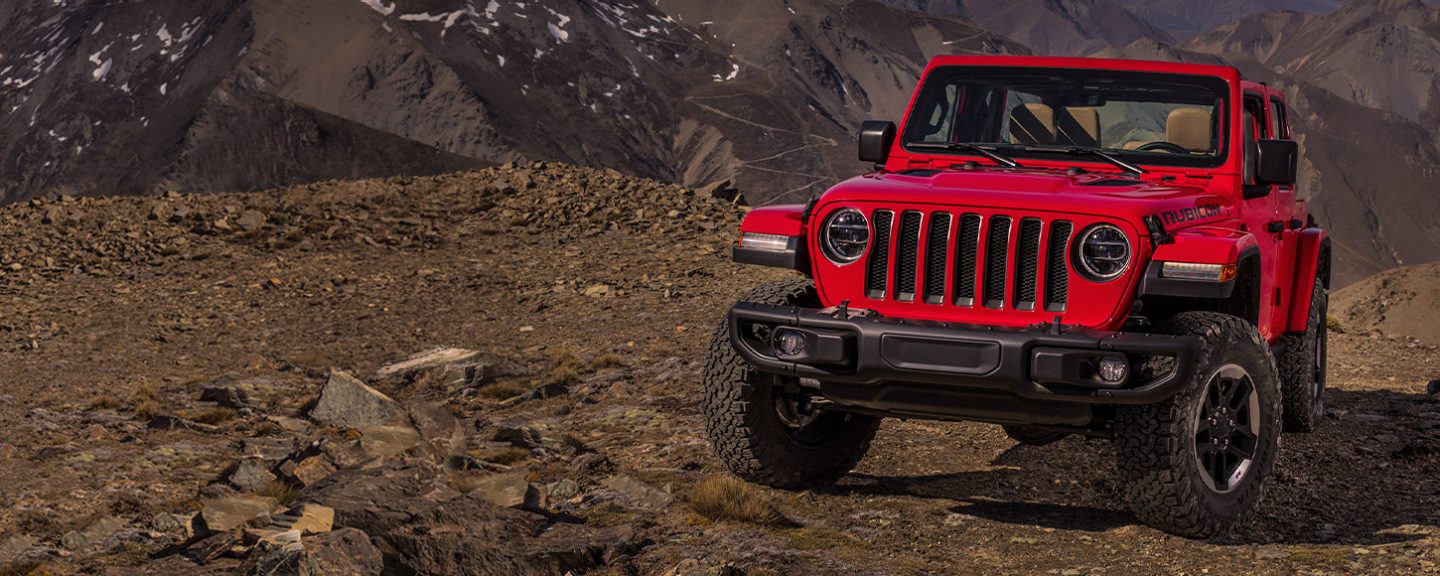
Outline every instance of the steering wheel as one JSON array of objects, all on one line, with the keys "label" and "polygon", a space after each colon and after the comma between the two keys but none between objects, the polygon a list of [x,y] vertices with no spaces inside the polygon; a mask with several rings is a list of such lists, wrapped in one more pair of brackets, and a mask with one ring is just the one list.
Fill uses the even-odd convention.
[{"label": "steering wheel", "polygon": [[1136,149],[1139,151],[1163,151],[1178,154],[1190,154],[1189,150],[1183,147],[1168,141],[1156,141],[1143,144]]}]

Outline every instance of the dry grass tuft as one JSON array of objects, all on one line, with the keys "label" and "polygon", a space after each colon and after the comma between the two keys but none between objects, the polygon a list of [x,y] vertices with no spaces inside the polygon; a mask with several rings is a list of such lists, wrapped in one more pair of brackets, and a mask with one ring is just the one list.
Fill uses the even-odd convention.
[{"label": "dry grass tuft", "polygon": [[258,491],[258,495],[274,498],[279,506],[287,506],[293,503],[298,496],[298,491],[291,484],[279,479],[268,482],[261,490]]},{"label": "dry grass tuft", "polygon": [[216,425],[232,420],[238,417],[238,413],[233,409],[222,407],[215,407],[201,412],[192,416],[190,420],[201,424]]},{"label": "dry grass tuft", "polygon": [[624,366],[624,360],[619,354],[607,353],[599,356],[591,363],[591,368],[597,370],[613,368],[618,368]]},{"label": "dry grass tuft", "polygon": [[106,410],[119,410],[124,404],[121,400],[113,396],[108,395],[104,395],[92,399],[89,405],[89,410],[93,411]]},{"label": "dry grass tuft", "polygon": [[579,382],[580,378],[580,372],[572,367],[568,366],[555,366],[546,374],[545,385],[555,385],[570,386]]},{"label": "dry grass tuft", "polygon": [[552,369],[557,369],[568,368],[578,373],[588,366],[585,361],[575,352],[568,349],[556,351],[552,356],[551,361]]},{"label": "dry grass tuft", "polygon": [[508,447],[495,450],[479,451],[472,451],[470,455],[481,461],[508,466],[527,460],[530,456],[530,451],[516,447]]},{"label": "dry grass tuft", "polygon": [[494,400],[507,400],[528,391],[529,389],[514,383],[496,383],[480,388],[478,394],[480,397]]},{"label": "dry grass tuft", "polygon": [[136,385],[134,390],[128,398],[126,402],[136,418],[148,420],[163,416],[169,412],[168,404],[159,388],[153,382],[143,381]]},{"label": "dry grass tuft", "polygon": [[132,410],[136,418],[143,420],[151,420],[166,415],[167,411],[164,405],[157,400],[145,400],[134,405]]},{"label": "dry grass tuft", "polygon": [[1344,333],[1343,326],[1338,318],[1334,316],[1326,316],[1326,325],[1328,330],[1338,333]]},{"label": "dry grass tuft", "polygon": [[691,492],[690,505],[695,512],[706,518],[717,521],[725,520],[772,526],[795,526],[794,522],[785,516],[762,490],[733,476],[712,476],[697,483]]}]

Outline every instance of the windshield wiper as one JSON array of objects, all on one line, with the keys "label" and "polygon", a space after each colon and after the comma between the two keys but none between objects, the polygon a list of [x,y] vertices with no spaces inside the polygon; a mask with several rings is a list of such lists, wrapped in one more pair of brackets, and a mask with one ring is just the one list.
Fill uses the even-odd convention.
[{"label": "windshield wiper", "polygon": [[907,148],[926,149],[933,149],[960,152],[973,152],[985,156],[998,164],[1011,168],[1023,168],[1020,163],[1006,156],[984,148],[976,144],[960,142],[915,142],[906,144]]},{"label": "windshield wiper", "polygon": [[1072,155],[1084,155],[1099,158],[1126,171],[1137,175],[1148,173],[1144,168],[1121,159],[1097,148],[1076,146],[1064,147],[1038,146],[1025,146],[1024,150],[1031,151],[1056,152]]}]

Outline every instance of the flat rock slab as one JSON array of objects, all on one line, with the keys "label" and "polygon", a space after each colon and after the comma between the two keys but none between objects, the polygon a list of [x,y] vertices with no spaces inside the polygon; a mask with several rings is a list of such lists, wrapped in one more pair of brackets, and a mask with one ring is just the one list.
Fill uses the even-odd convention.
[{"label": "flat rock slab", "polygon": [[253,520],[268,516],[277,504],[273,498],[250,495],[239,495],[209,501],[205,503],[197,518],[199,533],[212,533],[227,532],[246,525]]},{"label": "flat rock slab", "polygon": [[360,429],[379,425],[391,420],[401,411],[397,403],[392,399],[343,371],[333,370],[309,416],[319,423],[334,427]]},{"label": "flat rock slab", "polygon": [[671,504],[674,495],[655,488],[635,478],[623,474],[610,477],[603,481],[603,486],[615,493],[620,501],[637,507],[653,509],[663,508]]},{"label": "flat rock slab", "polygon": [[402,426],[378,426],[362,429],[359,441],[360,447],[369,458],[384,459],[399,455],[421,444],[421,437],[419,432],[413,428]]},{"label": "flat rock slab", "polygon": [[492,369],[493,362],[485,354],[476,351],[457,348],[437,348],[411,356],[403,361],[380,368],[376,373],[376,380],[397,380],[414,381],[426,376],[450,389],[480,384],[493,376]]},{"label": "flat rock slab", "polygon": [[36,544],[39,540],[32,536],[21,534],[7,538],[0,542],[0,563],[6,563],[14,561]]},{"label": "flat rock slab", "polygon": [[81,530],[68,532],[62,536],[62,545],[69,550],[83,550],[96,547],[106,539],[125,528],[126,522],[120,518],[110,517],[104,517]]},{"label": "flat rock slab", "polygon": [[471,480],[469,496],[478,498],[499,507],[542,511],[546,503],[546,495],[534,485],[527,481],[523,474],[502,474]]},{"label": "flat rock slab", "polygon": [[303,534],[310,535],[329,532],[333,529],[335,518],[335,512],[333,508],[314,504],[304,504],[290,510],[288,514],[296,519],[290,525],[290,529],[299,531]]}]

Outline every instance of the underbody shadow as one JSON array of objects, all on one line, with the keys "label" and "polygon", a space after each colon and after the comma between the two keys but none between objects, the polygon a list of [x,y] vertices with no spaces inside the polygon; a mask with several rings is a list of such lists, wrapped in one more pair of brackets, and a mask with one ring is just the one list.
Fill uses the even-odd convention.
[{"label": "underbody shadow", "polygon": [[[1382,391],[1330,391],[1326,392],[1330,413],[1316,433],[1284,435],[1276,467],[1256,515],[1234,534],[1216,539],[1217,543],[1252,544],[1260,543],[1375,544],[1411,540],[1440,526],[1440,429],[1426,428],[1440,404],[1426,403],[1421,396]],[[834,489],[840,492],[954,500],[960,502],[951,511],[994,521],[1078,531],[1103,531],[1140,522],[1128,511],[1115,471],[1115,454],[1109,441],[1074,437],[1046,446],[1015,445],[993,460],[991,469],[922,476],[853,474]]]}]

